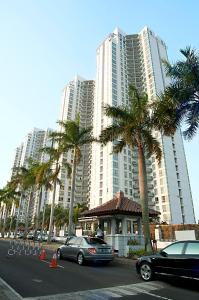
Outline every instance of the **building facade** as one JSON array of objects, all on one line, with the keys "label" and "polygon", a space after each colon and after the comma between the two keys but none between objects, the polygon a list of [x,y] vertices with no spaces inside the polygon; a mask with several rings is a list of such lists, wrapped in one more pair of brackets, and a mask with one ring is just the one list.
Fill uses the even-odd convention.
[{"label": "building facade", "polygon": [[[94,136],[98,137],[102,129],[111,124],[111,119],[105,116],[103,108],[106,104],[113,106],[128,105],[128,90],[129,84],[133,84],[140,92],[146,92],[151,101],[164,89],[168,82],[163,65],[162,60],[167,58],[167,52],[165,43],[148,28],[146,26],[139,34],[127,35],[118,28],[106,38],[97,50],[97,62],[96,83],[93,118],[93,126]],[[154,132],[154,136],[159,140],[162,150],[162,159],[159,165],[154,156],[146,161],[147,167],[147,171],[149,202],[149,207],[161,211],[161,221],[169,223],[195,223],[194,211],[184,149],[181,133],[179,131],[172,137],[168,137],[162,136],[160,132]],[[105,146],[95,143],[92,148],[91,182],[90,201],[90,207],[92,208],[102,204],[111,199],[117,191],[123,190],[126,197],[139,201],[138,175],[138,162],[136,150],[131,150],[127,145],[119,155],[111,155],[112,149],[112,143],[110,142]]]},{"label": "building facade", "polygon": [[[48,159],[46,155],[42,154],[41,149],[49,145],[49,134],[52,130],[48,129],[47,131],[41,129],[35,128],[26,135],[23,141],[20,146],[16,148],[15,157],[13,166],[12,171],[12,177],[17,174],[16,168],[23,167],[28,168],[28,159],[32,158],[34,161],[43,162]],[[31,193],[32,193],[31,202],[30,199],[30,191],[28,191],[23,195],[21,200],[20,215],[20,222],[25,222],[26,215],[29,214],[29,220],[33,221],[36,213],[38,202],[38,193],[32,190]],[[47,196],[44,191],[42,198],[42,203],[41,208],[47,199]]]},{"label": "building facade", "polygon": [[[80,119],[80,125],[83,129],[92,126],[93,109],[94,93],[94,87],[95,85],[93,80],[86,80],[80,77],[81,76],[76,76],[74,80],[68,83],[63,90],[62,96],[62,100],[60,112],[60,121],[74,120],[78,115]],[[81,159],[80,163],[77,167],[76,171],[75,186],[75,203],[89,202],[90,177],[91,159],[91,145],[84,145],[81,150]],[[56,203],[61,205],[66,208],[69,207],[71,196],[71,180],[67,176],[67,172],[62,162],[65,158],[69,163],[73,158],[71,153],[66,153],[61,159],[61,170],[60,172],[61,186],[57,186],[57,192]],[[59,130],[63,130],[60,127]]]}]

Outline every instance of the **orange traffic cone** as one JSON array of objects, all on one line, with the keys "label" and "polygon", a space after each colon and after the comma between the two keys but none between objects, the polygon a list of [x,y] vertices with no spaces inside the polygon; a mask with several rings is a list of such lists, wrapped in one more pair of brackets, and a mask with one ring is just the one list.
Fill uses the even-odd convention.
[{"label": "orange traffic cone", "polygon": [[39,258],[41,260],[45,260],[46,258],[46,254],[44,248],[41,252],[41,254]]},{"label": "orange traffic cone", "polygon": [[56,253],[54,253],[51,261],[50,266],[52,268],[56,268],[57,266],[57,257]]}]

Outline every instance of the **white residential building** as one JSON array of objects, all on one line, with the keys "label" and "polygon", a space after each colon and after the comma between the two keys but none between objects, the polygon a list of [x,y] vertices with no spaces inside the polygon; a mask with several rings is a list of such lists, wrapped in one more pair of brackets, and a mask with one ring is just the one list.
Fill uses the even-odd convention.
[{"label": "white residential building", "polygon": [[[20,147],[17,147],[13,166],[12,171],[12,175],[13,177],[16,173],[16,168],[21,167],[27,167],[28,165],[28,159],[31,158],[36,161],[41,162],[46,160],[47,158],[45,154],[44,156],[40,150],[40,149],[48,145],[49,145],[48,135],[51,130],[49,129],[46,131],[40,129],[34,128],[33,130],[26,135]],[[22,198],[20,213],[20,222],[24,222],[27,210],[27,206],[29,199],[28,193],[27,196]],[[35,215],[38,201],[38,197],[37,196],[35,192],[29,207],[29,213],[30,219],[33,219]],[[45,201],[46,197],[45,192],[43,195],[42,206]]]},{"label": "white residential building", "polygon": [[[141,91],[145,91],[151,100],[161,92],[168,83],[168,79],[165,75],[162,59],[167,59],[167,50],[164,42],[152,32],[149,28],[145,27],[139,34],[127,35],[118,28],[106,38],[97,50],[97,64],[96,83],[93,118],[93,128],[94,136],[99,136],[102,129],[111,124],[111,119],[104,115],[103,107],[107,104],[112,106],[119,105],[128,105],[128,88],[129,84],[133,84]],[[195,223],[194,211],[183,143],[180,131],[171,138],[163,136],[158,132],[154,132],[155,137],[158,139],[162,147],[163,154],[160,166],[153,156],[147,162],[148,187],[149,195],[149,206],[161,212],[161,220],[170,223]],[[91,183],[90,202],[90,207],[92,208],[105,202],[111,199],[117,191],[122,190],[127,197],[139,201],[138,176],[138,169],[137,154],[135,150],[131,151],[129,147],[125,147],[121,154],[115,155],[111,155],[112,149],[112,142],[104,146],[94,143],[92,149]]]},{"label": "white residential building", "polygon": [[[86,80],[80,77],[81,76],[76,76],[74,80],[68,83],[63,90],[62,96],[62,100],[60,112],[60,121],[74,120],[79,114],[80,122],[80,126],[86,128],[92,126],[93,105],[94,93],[94,80]],[[91,155],[91,145],[84,145],[81,150],[82,150],[82,155],[80,163],[77,167],[76,173],[75,192],[75,202],[79,203],[88,201],[89,197],[90,177],[90,171],[91,163],[90,165]],[[71,197],[71,180],[67,178],[67,174],[66,169],[62,163],[63,157],[61,160],[61,165],[60,178],[62,183],[61,187],[57,185],[57,192],[56,203],[64,206],[65,208],[70,206],[69,205]],[[71,152],[63,156],[69,163],[72,159]]]}]

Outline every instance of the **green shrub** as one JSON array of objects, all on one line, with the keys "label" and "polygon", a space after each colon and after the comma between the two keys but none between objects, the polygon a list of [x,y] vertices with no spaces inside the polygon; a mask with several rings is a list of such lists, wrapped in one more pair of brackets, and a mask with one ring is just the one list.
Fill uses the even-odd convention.
[{"label": "green shrub", "polygon": [[140,245],[139,241],[135,239],[129,239],[127,243],[127,245]]},{"label": "green shrub", "polygon": [[130,257],[135,256],[140,256],[153,254],[154,253],[149,251],[145,251],[145,249],[143,249],[135,250],[129,249],[129,256],[132,256]]}]

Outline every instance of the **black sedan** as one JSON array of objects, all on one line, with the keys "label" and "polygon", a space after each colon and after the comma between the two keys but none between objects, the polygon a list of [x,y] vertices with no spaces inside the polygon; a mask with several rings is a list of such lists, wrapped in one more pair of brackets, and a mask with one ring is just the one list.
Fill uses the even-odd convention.
[{"label": "black sedan", "polygon": [[166,247],[156,254],[147,256],[143,256],[138,259],[136,264],[136,268],[138,273],[144,281],[149,281],[153,279],[155,274],[158,273],[183,277],[194,278],[199,278],[199,241],[189,240],[191,241],[181,241],[173,243]]}]

